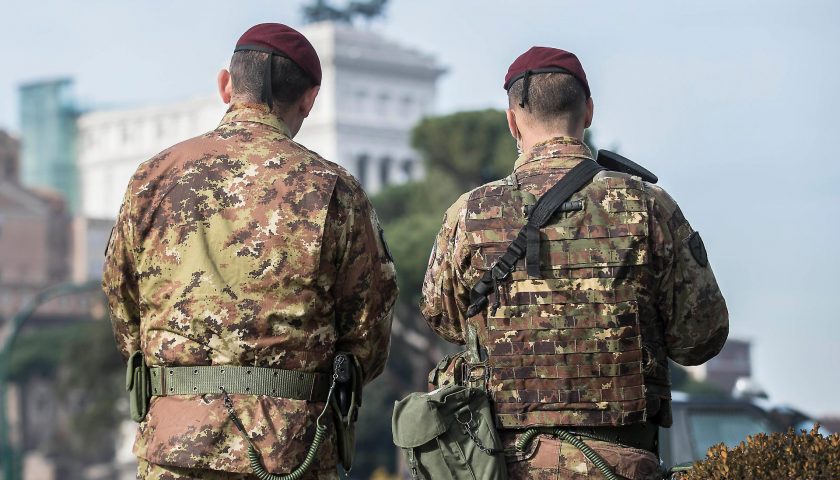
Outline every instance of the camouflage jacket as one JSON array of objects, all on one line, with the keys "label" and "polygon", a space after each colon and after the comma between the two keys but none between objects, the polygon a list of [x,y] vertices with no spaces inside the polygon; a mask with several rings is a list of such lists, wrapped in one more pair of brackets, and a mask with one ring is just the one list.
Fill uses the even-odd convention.
[{"label": "camouflage jacket", "polygon": [[[335,351],[350,351],[360,360],[366,383],[382,372],[388,353],[392,311],[397,293],[394,266],[388,255],[376,215],[360,185],[348,172],[291,140],[286,126],[259,105],[233,105],[216,130],[171,147],[139,166],[129,185],[106,253],[103,286],[109,300],[115,337],[123,357],[141,348],[149,366],[243,365],[329,373]],[[134,450],[136,455],[155,464],[249,473],[245,443],[229,419],[220,395],[153,397],[148,417],[141,423]],[[236,409],[271,473],[286,473],[298,465],[314,435],[314,420],[325,404],[265,396],[232,395]],[[320,468],[335,470],[336,451],[328,438],[320,453]]]},{"label": "camouflage jacket", "polygon": [[[725,303],[707,261],[702,243],[682,214],[674,200],[660,187],[617,173],[601,174],[595,178],[608,183],[632,182],[638,185],[639,198],[612,199],[617,203],[634,204],[629,210],[643,209],[647,213],[647,225],[638,225],[646,232],[645,261],[632,268],[633,281],[641,285],[638,311],[644,363],[643,367],[648,419],[664,426],[670,426],[670,383],[667,358],[687,366],[700,364],[717,354],[728,336],[728,315]],[[427,321],[437,334],[454,343],[464,344],[468,321],[466,311],[470,302],[469,293],[495,253],[488,246],[489,238],[500,234],[493,229],[473,231],[468,226],[478,218],[498,217],[492,212],[471,211],[470,208],[493,209],[491,190],[505,186],[503,180],[485,185],[465,194],[447,211],[431,255],[423,287],[422,311]],[[520,190],[539,197],[583,159],[593,158],[587,147],[576,139],[560,137],[539,144],[516,161],[514,171]],[[584,204],[611,201],[597,196],[603,194],[603,189],[585,187],[579,194]],[[553,295],[589,298],[588,291],[574,290]],[[487,225],[498,225],[499,230],[510,219],[503,218],[484,220]],[[487,321],[487,312],[473,318],[470,322]],[[573,282],[575,289],[585,288],[586,281]]]}]

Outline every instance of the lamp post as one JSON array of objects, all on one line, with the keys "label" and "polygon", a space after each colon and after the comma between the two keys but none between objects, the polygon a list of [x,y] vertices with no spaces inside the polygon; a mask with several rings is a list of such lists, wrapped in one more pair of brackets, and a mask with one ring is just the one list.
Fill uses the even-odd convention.
[{"label": "lamp post", "polygon": [[9,431],[7,397],[8,367],[11,356],[11,351],[15,341],[23,325],[31,316],[40,305],[47,301],[57,297],[99,289],[100,279],[79,283],[61,283],[45,288],[34,295],[11,319],[9,323],[8,335],[0,346],[0,465],[3,473],[2,480],[16,480],[15,455],[9,436]]}]

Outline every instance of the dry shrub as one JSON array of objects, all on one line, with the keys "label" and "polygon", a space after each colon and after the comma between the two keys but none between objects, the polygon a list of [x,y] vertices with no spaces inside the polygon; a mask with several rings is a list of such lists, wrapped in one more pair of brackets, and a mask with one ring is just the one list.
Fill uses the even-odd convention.
[{"label": "dry shrub", "polygon": [[769,435],[762,433],[747,437],[746,441],[731,449],[722,444],[717,444],[708,450],[706,459],[695,463],[691,470],[676,477],[682,480],[781,479],[840,479],[840,434],[836,433],[826,437],[818,433],[818,427],[816,423],[810,433],[803,430],[798,436],[792,428],[786,433],[774,433]]}]

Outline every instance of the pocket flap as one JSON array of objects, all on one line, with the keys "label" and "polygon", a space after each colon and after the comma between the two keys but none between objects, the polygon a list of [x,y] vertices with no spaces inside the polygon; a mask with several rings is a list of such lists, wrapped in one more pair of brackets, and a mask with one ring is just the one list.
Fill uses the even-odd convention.
[{"label": "pocket flap", "polygon": [[462,393],[467,388],[457,385],[450,385],[427,393],[415,392],[395,403],[392,421],[392,431],[394,444],[402,448],[413,448],[424,444],[443,434],[448,428],[451,421],[451,408],[443,408],[447,398],[453,394]]},{"label": "pocket flap", "polygon": [[426,393],[416,392],[395,403],[392,421],[393,442],[400,448],[414,448],[429,442],[446,431],[447,427],[434,404],[430,403]]}]

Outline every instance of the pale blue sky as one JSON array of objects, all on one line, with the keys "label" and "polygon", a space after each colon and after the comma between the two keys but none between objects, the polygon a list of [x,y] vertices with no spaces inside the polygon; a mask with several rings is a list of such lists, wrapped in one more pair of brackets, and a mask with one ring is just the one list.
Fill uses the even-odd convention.
[{"label": "pale blue sky", "polygon": [[[516,2],[498,0],[426,1],[394,0],[385,19],[370,27],[400,42],[434,54],[450,70],[439,83],[438,112],[504,106],[503,76],[511,60],[532,45],[558,46],[578,53],[587,72],[596,104],[594,134],[599,146],[619,145],[622,152],[657,173],[663,186],[676,198],[694,227],[701,231],[730,309],[733,336],[753,340],[754,376],[777,402],[788,402],[814,414],[840,413],[840,307],[834,302],[840,295],[837,210],[840,206],[840,168],[834,154],[840,124],[835,113],[840,111],[840,1],[708,1],[702,2],[640,1],[635,2],[535,0]],[[91,105],[122,105],[164,101],[212,93],[217,69],[224,65],[239,34],[255,22],[278,21],[300,26],[299,1],[212,2],[198,1],[43,0],[4,7],[0,27],[0,128],[17,128],[17,84],[34,79],[62,75],[75,77],[78,96]]]}]

